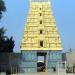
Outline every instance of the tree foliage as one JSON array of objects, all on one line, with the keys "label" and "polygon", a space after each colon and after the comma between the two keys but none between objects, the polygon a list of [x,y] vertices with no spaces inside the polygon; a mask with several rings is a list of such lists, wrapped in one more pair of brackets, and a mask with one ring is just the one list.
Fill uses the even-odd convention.
[{"label": "tree foliage", "polygon": [[[1,29],[0,27],[0,52],[13,52],[13,49],[15,45],[14,42],[13,37],[7,38],[9,37],[5,36],[6,31],[3,26]],[[0,0],[0,20],[2,17],[2,13],[6,11],[6,9],[5,4],[3,0]]]},{"label": "tree foliage", "polygon": [[4,35],[6,31],[4,28],[0,28],[0,52],[13,52],[13,49],[15,45],[14,42],[13,37],[8,38],[8,37]]},{"label": "tree foliage", "polygon": [[2,14],[3,12],[7,10],[6,9],[5,4],[3,0],[0,0],[0,20],[2,16]]}]

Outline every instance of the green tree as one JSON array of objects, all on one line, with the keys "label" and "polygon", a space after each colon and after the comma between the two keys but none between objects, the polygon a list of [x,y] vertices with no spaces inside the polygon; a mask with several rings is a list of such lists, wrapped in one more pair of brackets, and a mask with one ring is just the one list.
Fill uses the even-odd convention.
[{"label": "green tree", "polygon": [[0,52],[13,52],[13,49],[15,45],[13,38],[13,37],[8,38],[8,37],[4,35],[6,31],[3,27],[1,28],[0,29]]},{"label": "green tree", "polygon": [[1,28],[0,29],[0,52],[13,52],[13,49],[15,45],[15,43],[13,39],[13,37],[8,38],[8,37],[4,35],[6,31],[3,27]]},{"label": "green tree", "polygon": [[2,13],[6,11],[6,9],[5,4],[3,0],[0,0],[0,20],[2,17]]},{"label": "green tree", "polygon": [[[0,27],[0,52],[13,52],[13,49],[15,45],[14,42],[13,37],[7,38],[9,37],[5,36],[6,31],[3,26],[1,29]],[[2,13],[6,11],[6,9],[5,4],[3,0],[0,0],[0,20],[2,17]]]}]

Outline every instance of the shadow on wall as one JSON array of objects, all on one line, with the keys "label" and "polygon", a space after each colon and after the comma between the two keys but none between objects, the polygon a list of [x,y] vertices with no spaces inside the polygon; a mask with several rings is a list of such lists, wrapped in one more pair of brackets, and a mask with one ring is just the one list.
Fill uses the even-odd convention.
[{"label": "shadow on wall", "polygon": [[[0,72],[6,72],[6,75],[11,75],[13,73],[18,73],[19,72],[19,68],[20,58],[21,54],[19,53],[0,53]],[[17,61],[17,62],[16,63],[16,61]]]}]

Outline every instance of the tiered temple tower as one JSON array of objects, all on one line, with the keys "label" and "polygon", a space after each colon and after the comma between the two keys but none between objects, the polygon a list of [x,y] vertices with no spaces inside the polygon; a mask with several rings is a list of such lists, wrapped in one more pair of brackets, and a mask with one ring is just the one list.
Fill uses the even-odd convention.
[{"label": "tiered temple tower", "polygon": [[21,46],[21,50],[25,50],[23,51],[28,50],[62,50],[61,41],[59,37],[59,36],[55,20],[53,14],[51,6],[51,0],[30,0],[30,4],[29,13],[27,18],[26,27],[25,26],[23,37]]},{"label": "tiered temple tower", "polygon": [[[62,47],[61,42],[58,31],[56,24],[55,19],[53,15],[51,4],[51,0],[30,0],[29,14],[28,15],[25,28],[24,30],[22,42],[21,47],[22,56],[22,60],[23,60],[20,67],[21,67],[22,72],[38,72],[43,71],[43,72],[47,71],[50,72],[57,71],[57,63],[61,61],[61,55]],[[43,64],[39,66],[40,63]],[[42,61],[42,62],[39,61],[43,60]]]}]

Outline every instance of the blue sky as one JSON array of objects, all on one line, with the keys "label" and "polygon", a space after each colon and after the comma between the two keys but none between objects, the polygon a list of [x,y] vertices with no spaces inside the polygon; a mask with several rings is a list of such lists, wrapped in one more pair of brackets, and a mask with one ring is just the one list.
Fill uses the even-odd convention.
[{"label": "blue sky", "polygon": [[[13,37],[15,41],[15,45],[16,43],[14,50],[16,52],[20,52],[20,46],[22,38],[23,32],[25,26],[26,20],[28,13],[29,4],[29,0],[4,0],[6,5],[7,10],[4,14],[3,12],[3,17],[1,21],[0,22],[0,27],[4,27],[3,26],[7,29],[6,35],[10,37],[13,36]],[[58,27],[58,31],[59,31],[62,42],[64,52],[65,51],[66,51],[70,48],[74,49],[75,51],[75,0],[51,0],[52,4],[52,6],[56,22]]]}]

